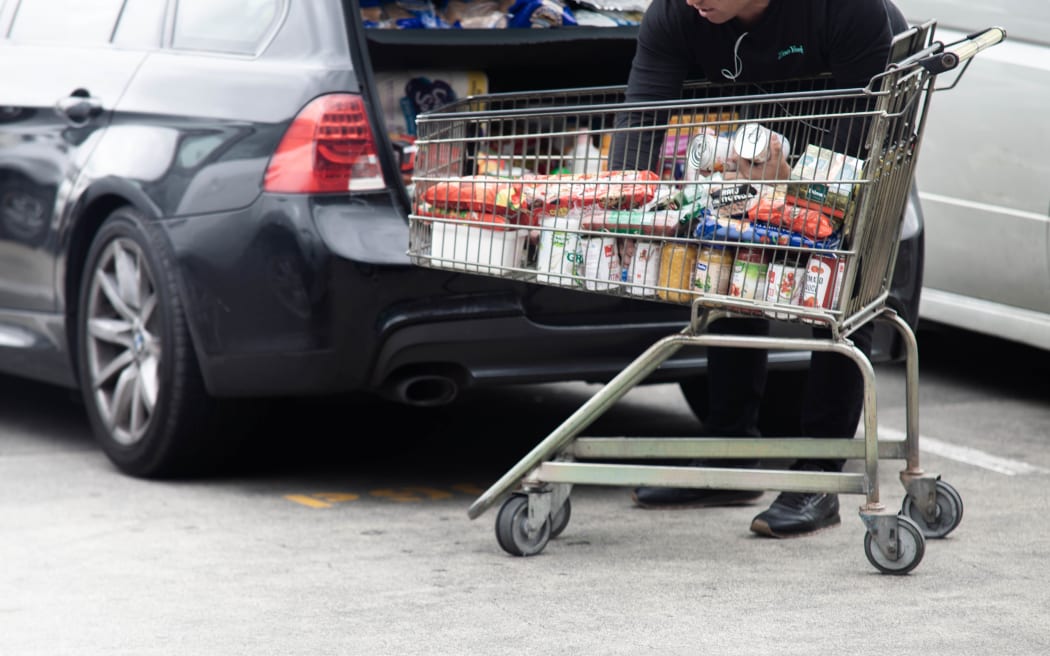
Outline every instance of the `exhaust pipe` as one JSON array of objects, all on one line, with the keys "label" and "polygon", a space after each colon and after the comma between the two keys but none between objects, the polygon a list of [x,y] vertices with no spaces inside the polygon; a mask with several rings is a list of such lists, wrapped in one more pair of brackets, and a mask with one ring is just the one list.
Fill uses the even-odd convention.
[{"label": "exhaust pipe", "polygon": [[399,402],[419,407],[434,407],[451,403],[458,395],[460,385],[452,378],[438,374],[420,374],[406,376],[397,380],[388,387],[388,395]]}]

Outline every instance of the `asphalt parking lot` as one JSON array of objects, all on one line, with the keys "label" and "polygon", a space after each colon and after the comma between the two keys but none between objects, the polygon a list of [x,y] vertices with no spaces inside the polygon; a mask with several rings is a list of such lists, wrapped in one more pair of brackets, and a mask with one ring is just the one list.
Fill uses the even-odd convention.
[{"label": "asphalt parking lot", "polygon": [[[1032,371],[1009,379],[991,376],[996,360],[1019,356],[1014,348],[983,341],[981,357],[963,364],[949,346],[927,348],[922,388],[923,465],[957,487],[965,501],[965,517],[950,537],[928,541],[925,558],[908,577],[880,575],[865,559],[858,497],[843,496],[843,524],[802,539],[768,540],[748,533],[749,520],[776,496],[771,491],[754,507],[652,512],[633,508],[628,489],[577,485],[569,527],[537,557],[515,558],[501,551],[494,536],[495,509],[472,521],[465,512],[475,498],[596,389],[585,385],[533,386],[474,394],[454,409],[420,410],[356,401],[296,404],[271,425],[235,472],[203,481],[147,482],[119,475],[92,443],[78,405],[63,391],[0,378],[0,516],[5,521],[0,547],[0,653],[21,655],[154,654],[814,654],[818,653],[1043,654],[1050,652],[1048,534],[1040,519],[1050,500],[1046,356],[1023,351]],[[675,386],[636,388],[592,427],[591,434],[690,435],[697,427]],[[903,426],[902,371],[889,365],[878,369],[880,425],[890,434]],[[900,503],[899,463],[887,460],[879,473],[885,501]],[[362,428],[382,419],[380,431]]]}]

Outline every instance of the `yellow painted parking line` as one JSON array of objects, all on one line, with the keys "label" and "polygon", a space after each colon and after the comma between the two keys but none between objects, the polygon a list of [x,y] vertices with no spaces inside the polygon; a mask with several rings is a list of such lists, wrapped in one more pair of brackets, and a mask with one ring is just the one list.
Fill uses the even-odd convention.
[{"label": "yellow painted parking line", "polygon": [[[475,484],[456,484],[450,486],[450,490],[426,486],[409,486],[397,488],[385,488],[375,489],[368,492],[369,496],[396,502],[412,502],[445,500],[453,498],[455,492],[475,496],[482,494],[484,490]],[[362,496],[356,493],[342,492],[319,492],[308,494],[290,494],[283,497],[288,500],[311,508],[320,509],[332,508],[334,504],[359,500]]]},{"label": "yellow painted parking line", "polygon": [[318,493],[313,496],[332,503],[337,503],[341,502],[354,501],[360,498],[359,494],[349,493],[336,493],[330,492],[328,493]]},{"label": "yellow painted parking line", "polygon": [[306,495],[285,495],[285,499],[313,508],[329,508],[333,505],[320,500]]}]

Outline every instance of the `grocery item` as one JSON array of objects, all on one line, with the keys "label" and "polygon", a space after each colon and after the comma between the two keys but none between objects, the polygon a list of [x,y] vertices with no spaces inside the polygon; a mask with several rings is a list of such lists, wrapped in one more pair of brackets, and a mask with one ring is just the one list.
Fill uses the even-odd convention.
[{"label": "grocery item", "polygon": [[419,114],[438,108],[457,99],[488,93],[488,76],[482,71],[421,69],[411,73],[379,71],[375,72],[375,87],[382,110],[387,132],[416,137],[416,119]]},{"label": "grocery item", "polygon": [[709,214],[701,217],[695,228],[694,236],[702,240],[714,240],[734,242],[751,241],[752,230],[752,223],[746,219],[720,217]]},{"label": "grocery item", "polygon": [[817,240],[829,237],[836,229],[830,217],[816,209],[809,209],[781,200],[773,200],[762,198],[752,207],[748,211],[749,218],[782,228],[792,232],[799,233],[811,239]]},{"label": "grocery item", "polygon": [[453,209],[511,215],[518,213],[523,209],[521,187],[519,183],[493,176],[477,175],[479,176],[467,176],[440,182],[426,189],[422,195],[423,201],[440,210]]},{"label": "grocery item", "polygon": [[733,151],[741,158],[757,163],[763,163],[768,161],[770,153],[770,144],[774,136],[779,140],[784,157],[789,157],[791,150],[790,142],[785,136],[770,130],[757,123],[745,123],[734,132],[732,140]]},{"label": "grocery item", "polygon": [[594,144],[592,135],[584,130],[576,135],[574,147],[566,154],[565,159],[571,166],[572,173],[577,175],[590,174],[595,174],[603,170],[605,162],[601,155],[600,148]]},{"label": "grocery item", "polygon": [[811,144],[807,146],[803,154],[792,169],[791,179],[798,182],[789,185],[788,193],[839,210],[847,210],[854,190],[854,182],[862,178],[864,165],[863,160]]},{"label": "grocery item", "polygon": [[434,266],[498,275],[506,268],[524,267],[526,253],[527,230],[514,228],[506,229],[494,228],[482,223],[475,224],[447,223],[439,220],[432,223],[432,237],[430,253]]},{"label": "grocery item", "polygon": [[631,294],[641,296],[652,296],[656,294],[656,288],[659,278],[661,243],[647,240],[635,240],[634,252],[630,263],[629,280],[633,285],[627,290]]},{"label": "grocery item", "polygon": [[552,28],[578,25],[571,9],[557,0],[516,0],[507,11],[509,19],[508,28]]},{"label": "grocery item", "polygon": [[834,254],[813,253],[810,257],[807,264],[804,284],[801,296],[801,305],[808,307],[819,307],[832,310],[837,309],[839,292],[841,287],[845,269],[845,260]]},{"label": "grocery item", "polygon": [[694,288],[706,294],[714,294],[727,295],[729,291],[734,257],[734,251],[725,247],[708,245],[700,249],[697,258],[694,279]]},{"label": "grocery item", "polygon": [[665,135],[662,154],[662,178],[667,179],[681,179],[685,176],[687,155],[691,139],[690,134],[671,130]]},{"label": "grocery item", "polygon": [[827,238],[820,240],[814,240],[797,233],[760,222],[748,223],[741,236],[742,240],[753,243],[766,244],[829,250],[837,248],[842,241],[840,231],[836,230]]},{"label": "grocery item", "polygon": [[694,298],[694,293],[670,291],[664,288],[688,290],[693,290],[697,256],[699,250],[697,244],[690,244],[673,242],[665,244],[661,250],[660,261],[657,296],[663,300],[678,303],[688,303]]},{"label": "grocery item", "polygon": [[624,283],[630,282],[631,266],[636,248],[636,243],[634,239],[623,239],[618,242],[618,250],[620,269],[620,275],[619,280]]},{"label": "grocery item", "polygon": [[454,28],[471,29],[501,29],[507,27],[508,17],[500,3],[495,0],[448,0],[442,13],[446,22]]},{"label": "grocery item", "polygon": [[591,205],[596,201],[595,193],[587,193],[588,186],[593,186],[594,175],[589,174],[559,173],[550,174],[527,174],[522,176],[521,185],[522,204],[542,213],[575,206]]},{"label": "grocery item", "polygon": [[540,231],[536,262],[537,273],[537,282],[556,285],[577,286],[580,282],[577,276],[583,271],[583,256],[579,236],[581,214],[578,207],[554,212],[541,218],[540,226],[544,229]]},{"label": "grocery item", "polygon": [[592,291],[602,291],[616,287],[615,282],[621,281],[621,268],[617,246],[617,238],[601,236],[582,239],[584,256],[584,267],[583,272],[585,289]]},{"label": "grocery item", "polygon": [[686,165],[683,180],[692,181],[716,172],[720,173],[724,170],[726,161],[730,158],[731,140],[726,136],[720,136],[709,130],[705,130],[693,137],[689,144],[686,157]]},{"label": "grocery item", "polygon": [[[678,210],[641,211],[637,210],[607,210],[602,214],[603,222],[600,229],[621,233],[654,235],[661,236],[674,236],[682,224],[683,214]],[[683,216],[688,223],[688,215]]]},{"label": "grocery item", "polygon": [[[770,263],[767,271],[766,286],[764,300],[768,303],[783,305],[800,305],[803,285],[806,273],[806,266],[797,266],[797,256],[791,254],[786,258],[781,257]],[[775,313],[774,318],[786,318],[791,315],[784,313]]]},{"label": "grocery item", "polygon": [[765,294],[766,275],[768,268],[768,258],[765,250],[760,248],[739,248],[732,266],[732,272],[729,287],[729,296],[747,299],[757,299],[764,300]]},{"label": "grocery item", "polygon": [[652,201],[656,194],[660,178],[656,173],[646,170],[614,170],[600,172],[594,175],[593,182],[584,185],[581,201],[585,204],[593,202],[606,209],[629,209],[640,208]]},{"label": "grocery item", "polygon": [[749,182],[743,181],[725,181],[722,174],[716,173],[710,177],[711,183],[708,188],[709,198],[709,206],[712,212],[721,217],[737,217],[745,215],[748,210],[757,200],[760,194],[760,190]]},{"label": "grocery item", "polygon": [[470,222],[486,224],[486,227],[497,230],[503,230],[513,226],[513,222],[505,216],[497,214],[481,212],[470,210],[458,210],[454,208],[436,208],[424,203],[415,207],[415,213],[421,216],[450,219],[454,219],[458,222]]}]

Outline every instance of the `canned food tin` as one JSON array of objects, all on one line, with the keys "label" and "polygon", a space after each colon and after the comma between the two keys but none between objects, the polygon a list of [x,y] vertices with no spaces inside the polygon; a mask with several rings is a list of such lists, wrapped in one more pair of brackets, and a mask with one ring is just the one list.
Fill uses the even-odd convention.
[{"label": "canned food tin", "polygon": [[766,276],[768,269],[765,250],[756,248],[740,248],[733,263],[729,292],[730,296],[746,299],[765,299]]},{"label": "canned food tin", "polygon": [[696,180],[701,176],[702,172],[709,173],[723,170],[725,162],[730,157],[731,140],[727,137],[717,136],[705,130],[691,139],[687,152],[684,179],[688,181]]},{"label": "canned food tin", "polygon": [[689,303],[693,297],[692,293],[669,291],[669,289],[676,289],[689,290],[693,289],[693,280],[698,252],[698,247],[694,244],[669,243],[664,245],[661,251],[659,277],[657,295],[660,299],[677,303]]},{"label": "canned food tin", "polygon": [[698,254],[694,279],[694,287],[706,294],[714,294],[727,295],[729,292],[734,256],[733,250],[722,247],[705,246]]},{"label": "canned food tin", "polygon": [[[765,297],[765,302],[780,305],[800,305],[802,291],[806,270],[806,266],[795,266],[795,263],[781,260],[770,263],[767,274]],[[788,319],[791,315],[787,313],[773,313],[774,318],[781,319]]]},{"label": "canned food tin", "polygon": [[836,309],[839,301],[838,297],[844,275],[845,265],[845,260],[833,254],[823,254],[813,253],[808,261],[801,299],[801,304],[806,307],[819,307],[827,309]]},{"label": "canned food tin", "polygon": [[769,148],[772,135],[776,134],[780,141],[782,150],[786,159],[790,154],[790,143],[787,138],[756,123],[749,123],[742,126],[734,133],[732,141],[735,152],[742,158],[757,163],[766,162],[769,156]]},{"label": "canned food tin", "polygon": [[804,278],[806,273],[806,267],[783,261],[778,261],[770,264],[768,269],[765,298],[767,302],[785,305],[800,305]]}]

